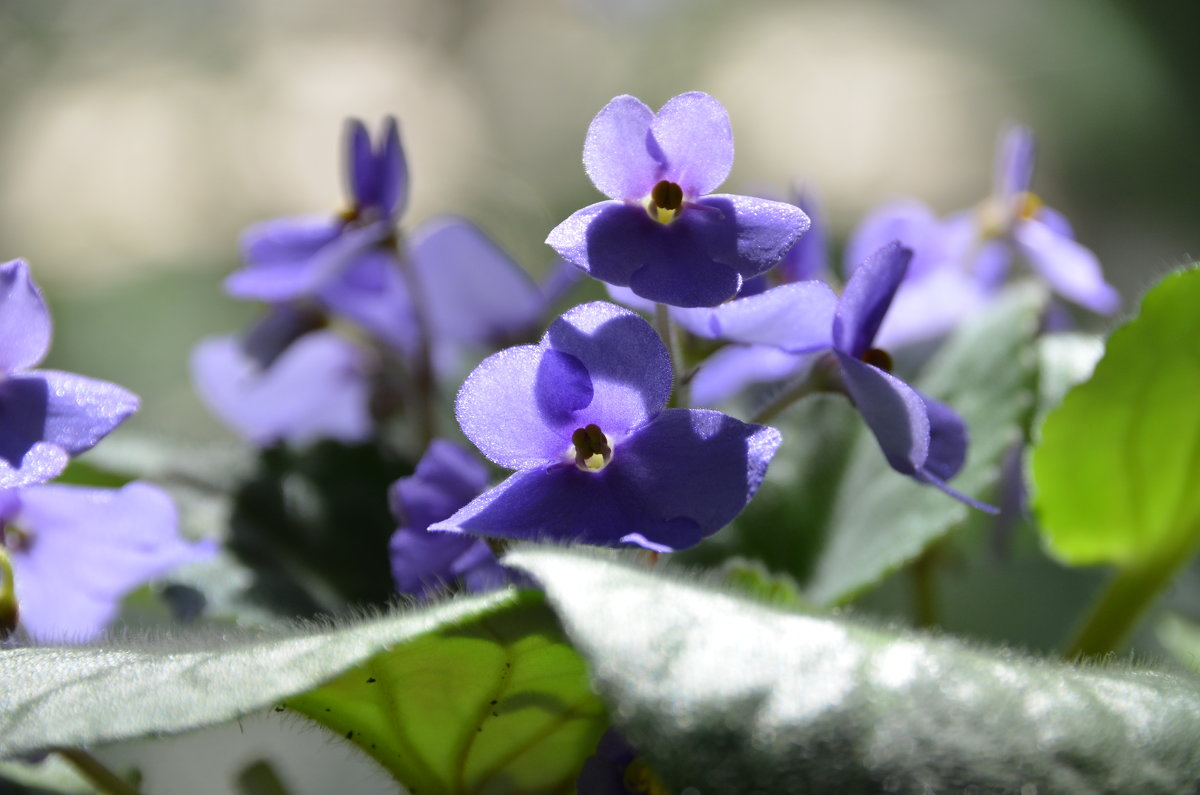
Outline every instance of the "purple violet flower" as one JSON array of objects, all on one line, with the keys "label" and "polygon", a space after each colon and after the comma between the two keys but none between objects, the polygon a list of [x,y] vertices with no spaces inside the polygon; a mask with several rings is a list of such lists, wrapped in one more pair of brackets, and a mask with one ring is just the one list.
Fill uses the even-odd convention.
[{"label": "purple violet flower", "polygon": [[96,638],[113,619],[125,594],[178,565],[211,557],[217,549],[212,542],[187,543],[178,536],[176,510],[170,498],[160,488],[136,481],[116,490],[60,485],[40,485],[0,492],[0,555],[7,554],[11,563],[20,625],[38,642],[85,642]]},{"label": "purple violet flower", "polygon": [[328,330],[308,332],[291,342],[264,367],[261,351],[233,336],[204,339],[193,351],[191,359],[192,379],[202,400],[217,417],[254,445],[267,446],[281,441],[302,444],[325,437],[350,442],[364,441],[372,434],[373,424],[370,412],[370,364],[366,351]]},{"label": "purple violet flower", "polygon": [[394,228],[408,201],[408,172],[395,118],[386,119],[381,142],[375,148],[363,123],[352,119],[347,126],[347,171],[351,201],[349,210],[335,216],[286,217],[253,225],[243,234],[242,251],[247,266],[227,277],[225,290],[235,298],[277,303],[298,300],[313,300],[327,310],[354,322],[398,350],[408,350],[417,334],[408,290],[397,257]]},{"label": "purple violet flower", "polygon": [[890,373],[891,361],[889,354],[873,346],[877,332],[908,267],[913,252],[893,241],[868,258],[853,274],[837,304],[833,322],[833,359],[843,387],[872,432],[892,469],[935,487],[969,505],[994,514],[995,509],[959,493],[945,482],[959,472],[965,460],[968,437],[966,425],[950,407],[923,394]]},{"label": "purple violet flower", "polygon": [[0,488],[10,488],[44,482],[58,475],[65,467],[69,457],[88,450],[131,415],[138,407],[138,397],[116,385],[65,372],[33,369],[47,354],[52,332],[51,318],[41,293],[30,277],[25,261],[15,260],[0,265],[0,442]]},{"label": "purple violet flower", "polygon": [[683,307],[714,306],[736,295],[744,282],[774,267],[810,225],[807,216],[794,205],[738,195],[709,194],[723,183],[732,166],[734,149],[730,121],[723,105],[707,94],[692,91],[672,98],[656,113],[636,98],[625,94],[614,99],[591,121],[584,145],[584,166],[595,187],[611,199],[579,210],[551,231],[546,242],[566,259],[602,282],[628,287],[647,300]]},{"label": "purple violet flower", "polygon": [[914,251],[913,263],[880,333],[880,340],[891,347],[940,336],[994,298],[1008,275],[1014,255],[1022,258],[1059,296],[1097,313],[1110,314],[1119,308],[1120,295],[1105,281],[1098,260],[1092,252],[1075,241],[1071,226],[1061,214],[1045,205],[1030,189],[1033,167],[1034,143],[1030,130],[1016,126],[1000,138],[995,169],[993,195],[977,208],[940,219],[922,203],[906,200],[886,204],[867,215],[849,239],[844,257],[848,271],[886,243],[895,239]]},{"label": "purple violet flower", "polygon": [[456,444],[436,438],[418,463],[412,476],[401,478],[391,488],[389,495],[392,511],[401,525],[392,536],[389,547],[392,572],[399,591],[424,598],[446,584],[461,579],[470,591],[481,591],[499,587],[508,581],[507,573],[496,559],[486,542],[466,535],[428,532],[429,525],[449,517],[483,491],[488,483],[488,470],[476,457]]},{"label": "purple violet flower", "polygon": [[596,302],[575,307],[551,324],[540,344],[509,348],[487,358],[465,379],[455,407],[463,432],[495,464],[519,471],[429,530],[523,539],[559,539],[606,546],[633,545],[661,552],[690,547],[730,522],[754,495],[781,440],[775,429],[745,423],[714,411],[665,408],[673,381],[668,351],[649,324],[634,313],[608,303]]}]

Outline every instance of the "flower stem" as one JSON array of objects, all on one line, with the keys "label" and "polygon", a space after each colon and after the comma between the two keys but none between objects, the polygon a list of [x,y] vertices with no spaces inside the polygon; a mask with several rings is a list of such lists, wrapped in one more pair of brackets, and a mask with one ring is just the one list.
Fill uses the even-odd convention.
[{"label": "flower stem", "polygon": [[664,344],[668,349],[672,371],[672,394],[669,406],[687,408],[690,402],[688,383],[684,380],[681,344],[681,336],[678,328],[670,318],[669,308],[666,304],[655,303],[655,327]]},{"label": "flower stem", "polygon": [[81,775],[102,792],[111,795],[139,795],[139,791],[108,768],[91,754],[81,749],[60,748],[55,751],[73,766]]},{"label": "flower stem", "polygon": [[18,606],[16,598],[15,581],[10,559],[7,550],[3,544],[3,529],[0,528],[0,580],[0,640],[9,636],[16,628],[19,618]]},{"label": "flower stem", "polygon": [[1178,571],[1191,558],[1190,553],[1164,556],[1120,568],[1102,593],[1085,622],[1065,651],[1065,658],[1072,660],[1082,657],[1105,654],[1116,650],[1145,611]]},{"label": "flower stem", "polygon": [[915,620],[916,625],[921,628],[932,628],[938,625],[937,608],[937,596],[935,578],[937,566],[937,552],[934,547],[928,547],[913,561],[909,568],[913,585]]},{"label": "flower stem", "polygon": [[415,398],[413,407],[417,424],[417,436],[421,449],[425,449],[436,435],[436,424],[435,407],[437,396],[432,364],[432,326],[423,296],[424,292],[412,261],[408,256],[404,239],[397,233],[395,247],[396,256],[409,294],[418,339],[414,359],[412,363]]}]

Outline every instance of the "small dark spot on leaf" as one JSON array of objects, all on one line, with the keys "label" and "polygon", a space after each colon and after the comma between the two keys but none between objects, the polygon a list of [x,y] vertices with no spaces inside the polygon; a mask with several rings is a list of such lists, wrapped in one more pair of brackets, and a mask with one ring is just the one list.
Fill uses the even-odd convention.
[{"label": "small dark spot on leaf", "polygon": [[482,727],[477,727],[477,732],[482,732]]},{"label": "small dark spot on leaf", "polygon": [[496,705],[498,702],[498,701],[494,699],[490,701],[491,706],[492,705]]},{"label": "small dark spot on leaf", "polygon": [[369,677],[366,681],[366,683],[375,683],[377,680],[373,677]]},{"label": "small dark spot on leaf", "polygon": [[331,712],[331,708],[325,708],[325,712]]},{"label": "small dark spot on leaf", "polygon": [[354,731],[353,730],[349,730],[346,734],[345,736],[348,740],[352,739],[354,735]]},{"label": "small dark spot on leaf", "polygon": [[506,669],[507,668],[511,668],[511,663],[507,662],[505,664]]},{"label": "small dark spot on leaf", "polygon": [[372,743],[370,746],[372,750],[375,750],[377,746],[375,746],[377,745]]},{"label": "small dark spot on leaf", "polygon": [[276,713],[280,713],[284,711],[285,707],[282,705],[277,705],[273,708]]},{"label": "small dark spot on leaf", "polygon": [[496,711],[492,711],[492,716],[497,717],[498,717],[498,713]]}]

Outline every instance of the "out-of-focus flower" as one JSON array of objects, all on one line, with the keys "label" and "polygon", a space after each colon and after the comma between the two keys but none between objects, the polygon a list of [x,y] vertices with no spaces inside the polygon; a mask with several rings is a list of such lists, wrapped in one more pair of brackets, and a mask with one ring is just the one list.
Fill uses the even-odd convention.
[{"label": "out-of-focus flower", "polygon": [[178,536],[175,506],[165,492],[152,485],[136,482],[115,490],[59,485],[40,485],[0,492],[0,542],[11,563],[20,625],[38,642],[84,642],[96,638],[113,619],[125,594],[181,564],[204,559],[216,552],[212,542],[187,543]]},{"label": "out-of-focus flower", "polygon": [[0,489],[44,482],[61,473],[70,456],[90,449],[138,408],[138,398],[130,392],[113,384],[59,371],[29,369],[41,362],[48,350],[52,332],[50,314],[22,259],[0,264]]},{"label": "out-of-focus flower", "polygon": [[485,489],[488,478],[486,467],[471,453],[446,440],[434,439],[418,463],[412,476],[399,479],[391,488],[389,496],[393,514],[401,524],[391,538],[389,550],[393,576],[400,591],[423,597],[445,584],[460,580],[472,591],[481,591],[500,586],[507,581],[507,576],[485,541],[461,534],[428,532],[429,525],[449,517]]},{"label": "out-of-focus flower", "polygon": [[744,282],[774,267],[809,226],[808,217],[794,205],[744,196],[711,194],[727,177],[733,162],[733,136],[725,108],[708,94],[693,91],[672,98],[656,113],[633,96],[615,97],[591,122],[584,145],[584,166],[595,187],[611,198],[578,211],[551,231],[546,242],[566,259],[603,282],[630,287],[635,294],[652,301],[683,307],[713,306],[736,295]]},{"label": "out-of-focus flower", "polygon": [[879,336],[884,344],[895,346],[940,336],[996,296],[1009,273],[1014,256],[1025,261],[1059,296],[1097,313],[1109,314],[1119,309],[1120,295],[1105,281],[1097,256],[1076,241],[1069,222],[1030,191],[1034,157],[1033,133],[1023,127],[1014,127],[1001,137],[997,154],[992,195],[976,208],[941,219],[919,202],[906,200],[884,205],[865,217],[848,242],[845,255],[848,271],[889,241],[898,240],[914,252],[913,262]]},{"label": "out-of-focus flower", "polygon": [[351,201],[349,209],[339,215],[288,217],[256,224],[244,232],[241,250],[247,266],[226,278],[225,289],[232,297],[274,303],[303,300],[315,301],[324,309],[360,325],[381,340],[403,351],[412,346],[417,334],[408,287],[400,269],[396,247],[395,226],[406,205],[408,192],[408,171],[395,119],[387,118],[380,144],[374,148],[364,125],[356,119],[348,122],[346,159]]},{"label": "out-of-focus flower", "polygon": [[261,353],[266,343],[248,346],[235,336],[210,338],[201,342],[191,354],[191,372],[198,394],[216,416],[250,442],[263,447],[282,441],[301,444],[323,438],[354,442],[369,438],[373,427],[370,411],[370,360],[365,350],[332,332],[323,330],[300,335],[264,365]]},{"label": "out-of-focus flower", "polygon": [[576,783],[577,795],[627,795],[631,793],[645,793],[649,795],[669,795],[669,791],[664,787],[647,764],[614,728],[609,728],[599,741],[594,754],[586,759]]},{"label": "out-of-focus flower", "polygon": [[462,430],[491,461],[518,472],[430,529],[523,539],[552,538],[607,546],[634,545],[662,552],[691,546],[721,528],[740,512],[757,489],[781,440],[775,429],[748,424],[714,411],[666,409],[672,375],[667,349],[648,323],[632,312],[602,301],[575,307],[553,323],[539,344],[506,349],[486,359],[467,379],[459,393],[456,408]]}]

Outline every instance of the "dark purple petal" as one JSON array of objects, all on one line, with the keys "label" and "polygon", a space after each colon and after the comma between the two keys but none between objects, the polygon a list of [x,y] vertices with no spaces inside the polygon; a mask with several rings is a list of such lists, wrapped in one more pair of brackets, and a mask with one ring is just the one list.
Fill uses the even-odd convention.
[{"label": "dark purple petal", "polygon": [[429,319],[436,339],[463,345],[480,345],[513,337],[532,328],[540,316],[544,303],[541,291],[520,266],[475,226],[462,219],[448,218],[423,224],[410,242],[410,258],[416,270]]},{"label": "dark purple petal", "polygon": [[486,358],[466,379],[459,391],[456,402],[456,415],[462,431],[486,457],[501,466],[512,469],[527,469],[569,459],[571,428],[550,423],[543,415],[536,390],[538,370],[542,363],[544,347],[536,345],[509,348]]},{"label": "dark purple petal", "polygon": [[615,463],[596,473],[583,472],[572,463],[517,472],[470,503],[447,520],[430,526],[430,530],[529,540],[553,540],[607,546],[633,545],[663,551],[690,547],[703,537],[696,523],[684,517],[667,518],[656,515],[652,506],[642,504],[638,493],[630,494],[627,483],[613,476]]},{"label": "dark purple petal", "polygon": [[117,613],[120,599],[129,591],[183,563],[206,559],[217,551],[212,542],[187,543],[177,535],[175,506],[163,490],[137,481],[117,490],[54,485],[29,487],[21,492],[21,511],[17,523],[31,540],[27,549],[11,551],[22,626],[39,642],[80,642],[96,638]]},{"label": "dark purple petal", "polygon": [[49,313],[40,292],[30,277],[27,264],[23,260],[18,259],[0,265],[0,347],[0,377],[36,366],[45,356],[49,346],[52,326]]},{"label": "dark purple petal", "polygon": [[904,200],[883,205],[868,213],[851,234],[844,252],[844,272],[851,275],[872,255],[887,244],[896,241],[914,252],[908,271],[908,278],[916,278],[928,271],[944,267],[948,264],[959,264],[968,252],[968,247],[975,244],[978,232],[978,224],[974,213],[962,213],[963,224],[949,231],[931,210],[919,202]]},{"label": "dark purple petal", "polygon": [[[587,273],[594,275],[589,258],[590,244],[589,232],[591,225],[604,215],[630,216],[626,224],[632,226],[634,213],[646,216],[645,210],[617,201],[603,201],[577,211],[553,229],[544,242],[553,248],[563,259]],[[639,260],[622,256],[618,249],[618,253],[608,256],[608,262],[601,262],[601,271],[606,273],[606,277],[600,280],[612,284],[626,285],[633,271],[640,267]],[[618,247],[621,241],[619,230],[613,240],[614,248]],[[607,217],[602,223],[611,226],[615,220]]]},{"label": "dark purple petal", "polygon": [[388,249],[377,248],[365,250],[349,263],[340,277],[327,281],[318,294],[321,301],[331,312],[358,325],[377,339],[401,352],[412,352],[418,338],[417,322],[413,316],[409,290],[394,252]]},{"label": "dark purple petal", "polygon": [[833,324],[833,345],[856,359],[870,348],[898,287],[905,276],[913,252],[893,241],[870,256],[852,275],[839,301]]},{"label": "dark purple petal", "polygon": [[914,476],[923,470],[928,459],[930,446],[930,421],[925,403],[918,393],[898,378],[848,355],[841,351],[835,351],[850,398],[876,438],[890,466],[903,474]]},{"label": "dark purple petal", "polygon": [[242,349],[261,367],[267,367],[295,341],[305,334],[324,327],[326,320],[324,313],[311,304],[282,303],[275,305],[242,335]]},{"label": "dark purple petal", "polygon": [[672,226],[691,225],[707,255],[712,259],[730,266],[744,278],[754,277],[777,265],[786,253],[809,228],[811,220],[794,204],[738,195],[716,194],[699,200],[685,210]]},{"label": "dark purple petal", "polygon": [[485,541],[469,536],[452,533],[433,533],[402,526],[392,536],[389,543],[389,553],[392,574],[398,591],[424,598],[459,579],[476,573],[475,569],[486,569],[485,583],[497,572],[491,570],[500,568]]},{"label": "dark purple petal", "polygon": [[808,229],[784,256],[777,267],[780,280],[785,283],[822,279],[827,277],[828,265],[828,231],[817,199],[810,192],[801,192],[792,203],[801,209],[809,219],[810,224]]},{"label": "dark purple petal", "polygon": [[965,460],[968,443],[968,431],[961,417],[948,406],[922,393],[918,392],[925,405],[929,422],[930,436],[927,459],[924,465],[924,471],[943,481],[953,478],[961,469]]},{"label": "dark purple petal", "polygon": [[214,338],[203,341],[194,349],[191,360],[192,377],[199,395],[216,416],[252,443],[263,446],[282,441],[301,444],[321,438],[360,441],[371,435],[372,423],[369,411],[369,389],[366,357],[359,348],[330,331],[317,331],[299,338],[265,371],[243,351],[234,337]]},{"label": "dark purple petal", "polygon": [[688,547],[720,529],[739,513],[756,491],[781,440],[775,429],[746,424],[714,411],[670,409],[614,446],[612,462],[599,472],[585,472],[570,464],[518,472],[449,518],[429,529],[524,539],[554,539],[609,546],[634,545],[664,552]]},{"label": "dark purple petal", "polygon": [[709,260],[704,249],[685,239],[670,247],[670,253],[649,263],[632,274],[628,286],[638,295],[653,301],[679,307],[713,306],[735,296],[742,282],[739,274],[729,266]]},{"label": "dark purple petal", "polygon": [[363,122],[357,119],[348,119],[346,125],[346,144],[350,193],[354,207],[360,207],[376,204],[379,192],[379,175],[369,133]]},{"label": "dark purple petal", "polygon": [[877,440],[890,466],[897,471],[936,488],[970,506],[989,513],[996,513],[996,508],[966,496],[946,484],[945,478],[957,472],[965,457],[967,432],[960,419],[944,404],[925,398],[898,378],[835,350],[850,397]]},{"label": "dark purple petal", "polygon": [[[631,311],[606,302],[593,302],[572,308],[549,326],[541,344],[560,354],[567,354],[580,362],[589,377],[593,396],[586,405],[579,405],[565,430],[568,434],[576,428],[595,422],[607,433],[624,434],[660,412],[668,401],[672,385],[672,374],[669,353],[656,332],[646,321]],[[538,395],[550,386],[539,371]]]},{"label": "dark purple petal", "polygon": [[616,729],[610,727],[600,739],[594,754],[586,759],[576,783],[576,795],[628,795],[629,791],[625,785],[625,772],[637,755],[633,748],[626,742]]},{"label": "dark purple petal", "polygon": [[1099,262],[1092,252],[1072,239],[1055,233],[1050,227],[1036,220],[1018,221],[1014,229],[1014,238],[1021,253],[1056,292],[1071,301],[1099,314],[1111,314],[1120,307],[1120,295],[1104,278]]},{"label": "dark purple petal", "polygon": [[998,197],[1006,203],[1014,199],[1018,194],[1029,191],[1031,185],[1035,155],[1035,141],[1032,133],[1028,128],[1021,126],[1013,126],[1003,133],[998,143],[994,175],[995,187]]},{"label": "dark purple petal", "polygon": [[584,365],[576,356],[555,350],[542,348],[542,358],[535,377],[535,395],[539,411],[544,422],[567,433],[580,426],[575,420],[575,414],[591,405],[595,396],[595,390],[592,378]]},{"label": "dark purple petal", "polygon": [[379,161],[381,180],[379,203],[385,215],[390,218],[395,219],[402,215],[407,206],[409,190],[409,176],[406,158],[400,140],[397,119],[389,116],[385,121],[382,146]]},{"label": "dark purple petal", "polygon": [[[702,92],[688,92],[672,98],[657,113],[650,124],[650,132],[661,153],[665,167],[661,177],[681,185],[685,198],[693,199],[710,193],[722,184],[730,172],[734,156],[733,136],[728,113],[716,99]],[[648,190],[640,194],[618,196],[611,194],[615,198],[639,198],[647,194]]]},{"label": "dark purple petal", "polygon": [[771,345],[793,353],[813,351],[831,346],[831,329],[838,298],[826,284],[815,280],[782,285],[756,295],[736,299],[713,308],[677,309],[671,313],[681,325],[699,336],[712,337],[748,344]]},{"label": "dark purple petal", "polygon": [[448,517],[486,488],[488,480],[488,470],[475,455],[458,445],[443,439],[434,439],[418,463],[412,475],[398,480],[389,491],[389,501],[396,519],[410,529],[423,531],[432,523]]},{"label": "dark purple petal", "polygon": [[704,360],[691,382],[691,394],[693,402],[699,406],[713,406],[731,397],[752,384],[777,382],[796,376],[807,366],[812,356],[791,354],[774,347],[732,345],[721,349]]},{"label": "dark purple petal", "polygon": [[[43,483],[61,474],[69,462],[69,454],[59,446],[38,441],[27,447],[19,457],[13,456],[10,450],[21,447],[5,439],[0,457],[0,490]],[[15,458],[15,464],[9,457]]]},{"label": "dark purple petal", "polygon": [[590,124],[584,144],[583,159],[586,172],[598,190],[613,199],[641,200],[661,178],[662,165],[650,154],[647,143],[654,114],[644,103],[632,96],[624,95],[615,98],[600,111]]}]

